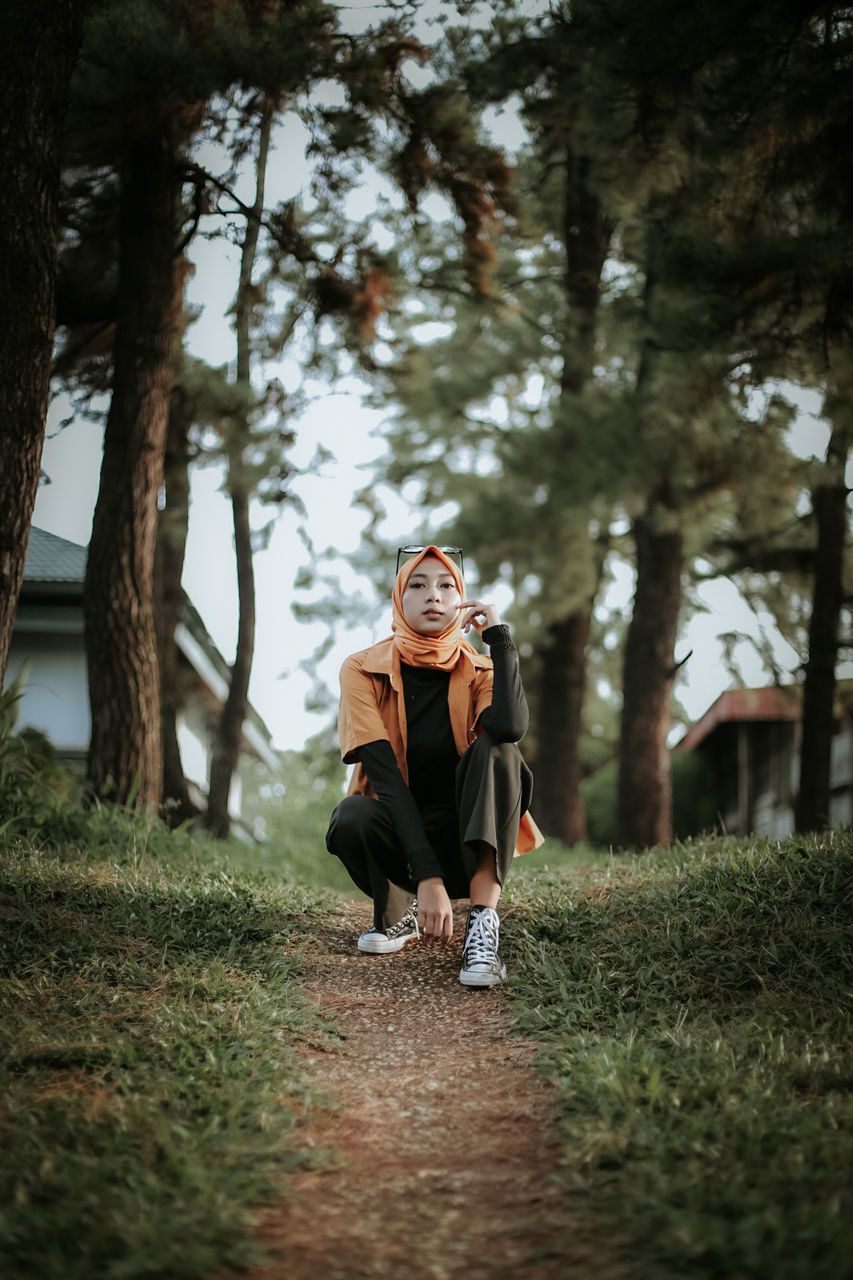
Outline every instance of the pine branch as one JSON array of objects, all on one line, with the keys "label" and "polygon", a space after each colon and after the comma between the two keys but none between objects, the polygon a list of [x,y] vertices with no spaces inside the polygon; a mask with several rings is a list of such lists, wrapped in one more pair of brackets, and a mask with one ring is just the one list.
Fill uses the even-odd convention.
[{"label": "pine branch", "polygon": [[494,294],[482,295],[476,294],[460,285],[454,285],[434,278],[422,277],[416,282],[419,287],[430,292],[443,293],[461,297],[468,301],[483,305],[491,304],[496,310],[510,313],[531,326],[542,335],[557,340],[554,331],[537,320],[528,312]]},{"label": "pine branch", "polygon": [[[218,178],[196,162],[190,162],[187,166],[187,173],[193,176],[203,184],[208,184],[234,201],[236,208],[235,212],[239,212],[244,216],[252,216],[252,206],[248,205],[239,198],[229,184]],[[225,211],[219,211],[225,217]]]}]

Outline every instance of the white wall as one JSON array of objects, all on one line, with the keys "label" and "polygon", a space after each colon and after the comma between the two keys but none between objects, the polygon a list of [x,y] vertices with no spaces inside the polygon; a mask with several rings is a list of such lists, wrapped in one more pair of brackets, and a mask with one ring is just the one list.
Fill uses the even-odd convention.
[{"label": "white wall", "polygon": [[[179,712],[177,722],[177,735],[184,774],[188,781],[196,785],[203,795],[207,796],[210,764],[210,743],[209,712],[199,705],[189,705]],[[229,796],[229,811],[232,817],[239,817],[242,803],[242,781],[239,768],[233,775]]]},{"label": "white wall", "polygon": [[[88,682],[83,634],[70,630],[64,634],[28,630],[13,634],[6,677],[6,687],[25,663],[29,667],[23,696],[19,705],[17,728],[32,727],[45,733],[59,753],[85,754],[88,750],[91,723],[88,699]],[[179,713],[177,730],[184,775],[206,795],[210,764],[208,711],[200,705],[190,705]],[[229,799],[229,809],[233,817],[239,816],[242,798],[242,780],[238,770],[234,773]]]},{"label": "white wall", "polygon": [[206,713],[199,707],[192,705],[181,710],[177,718],[177,734],[184,776],[207,792],[209,769],[209,754],[207,747]]},{"label": "white wall", "polygon": [[18,728],[30,726],[45,732],[58,751],[87,752],[90,734],[90,716],[88,700],[88,684],[83,637],[75,634],[55,635],[30,633],[22,637],[13,635],[6,678],[6,687],[24,664],[29,664],[24,694],[19,707]]}]

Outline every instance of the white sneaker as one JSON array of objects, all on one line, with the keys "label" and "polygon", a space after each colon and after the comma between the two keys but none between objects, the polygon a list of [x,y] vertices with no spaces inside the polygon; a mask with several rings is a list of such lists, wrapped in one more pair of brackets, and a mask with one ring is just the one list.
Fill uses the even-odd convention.
[{"label": "white sneaker", "polygon": [[401,920],[384,931],[374,927],[359,936],[357,946],[360,951],[373,954],[389,954],[400,950],[409,939],[420,936],[417,921],[417,899]]},{"label": "white sneaker", "polygon": [[463,985],[480,987],[498,984],[506,978],[506,969],[500,958],[499,949],[500,920],[496,909],[484,906],[472,906],[468,912],[459,979]]}]

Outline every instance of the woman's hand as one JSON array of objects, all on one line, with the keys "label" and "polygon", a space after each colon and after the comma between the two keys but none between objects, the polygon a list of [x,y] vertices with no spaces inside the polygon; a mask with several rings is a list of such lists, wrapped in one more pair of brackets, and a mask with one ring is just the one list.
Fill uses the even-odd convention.
[{"label": "woman's hand", "polygon": [[451,903],[443,881],[440,877],[429,877],[419,882],[417,891],[418,907],[418,926],[421,933],[447,941],[451,939],[453,931],[453,916]]},{"label": "woman's hand", "polygon": [[463,601],[458,608],[464,612],[461,621],[461,627],[464,633],[473,625],[479,634],[489,627],[501,624],[496,606],[477,601]]}]

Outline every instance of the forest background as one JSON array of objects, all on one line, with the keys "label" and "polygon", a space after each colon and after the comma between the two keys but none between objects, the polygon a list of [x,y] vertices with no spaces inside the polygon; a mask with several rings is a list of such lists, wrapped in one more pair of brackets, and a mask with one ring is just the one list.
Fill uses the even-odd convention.
[{"label": "forest background", "polygon": [[[73,411],[107,433],[87,581],[93,740],[88,770],[91,787],[186,813],[164,640],[183,565],[189,471],[209,463],[231,506],[240,585],[232,695],[221,726],[209,825],[222,828],[256,631],[252,551],[280,537],[269,514],[284,509],[286,545],[271,568],[279,582],[283,563],[296,568],[297,612],[329,628],[326,651],[343,628],[348,649],[385,631],[393,547],[418,533],[461,542],[479,591],[504,583],[535,712],[530,748],[538,774],[537,817],[567,844],[584,836],[581,779],[609,760],[619,760],[618,840],[629,846],[665,843],[671,831],[670,691],[690,639],[675,642],[701,607],[706,582],[735,586],[754,615],[759,656],[772,678],[804,681],[804,759],[808,760],[797,821],[817,827],[825,820],[837,660],[846,625],[845,540],[850,310],[849,13],[844,5],[720,6],[714,14],[662,4],[413,4],[354,11],[341,5],[65,4],[53,37],[30,45],[63,74],[13,103],[13,119],[41,110],[36,132],[48,146],[38,202],[11,188],[4,223],[24,246],[39,229],[20,210],[44,207],[45,176],[57,174],[53,231],[60,250],[55,292],[59,342],[50,369],[7,336],[2,369],[32,368],[34,407],[4,439],[4,570],[13,596],[35,496],[46,373]],[[331,455],[361,459],[365,440],[335,404],[340,393],[365,401],[388,446],[356,497],[363,528],[356,558],[341,570],[338,515],[321,495]],[[55,284],[47,265],[51,226],[34,254],[44,338]],[[208,315],[228,312],[235,338],[228,357],[213,344]],[[792,432],[798,404],[822,409],[822,428]],[[721,642],[733,675],[744,658],[736,627]],[[298,651],[297,626],[275,626],[275,648]],[[223,560],[208,526],[202,534],[208,566]],[[630,624],[613,583],[634,592]],[[319,686],[314,701],[328,712],[334,694]],[[310,542],[297,536],[318,506]],[[20,375],[6,379],[20,407]]]}]

